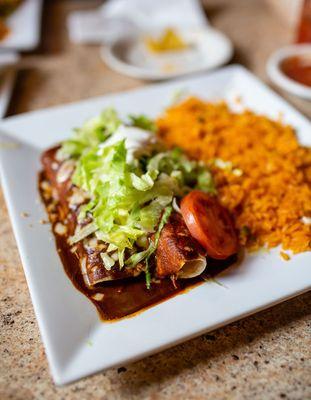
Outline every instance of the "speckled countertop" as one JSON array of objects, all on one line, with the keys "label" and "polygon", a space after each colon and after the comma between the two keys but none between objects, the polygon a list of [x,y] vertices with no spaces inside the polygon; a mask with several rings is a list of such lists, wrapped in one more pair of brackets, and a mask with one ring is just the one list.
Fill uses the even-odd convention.
[{"label": "speckled countertop", "polygon": [[[55,387],[50,376],[46,358],[4,201],[0,194],[0,396],[0,400],[15,399],[25,400],[34,399],[176,399],[311,399],[311,294],[306,294],[236,323],[125,367],[109,370],[62,388]],[[50,0],[45,3],[42,45],[38,51],[24,56],[26,66],[19,74],[16,87],[9,111],[10,115],[139,86],[144,83],[114,73],[101,63],[97,46],[73,46],[68,41],[65,26],[65,16],[72,9],[95,6],[101,2],[94,0]],[[235,61],[242,63],[266,81],[264,63],[269,53],[280,46],[291,41],[292,32],[272,15],[262,0],[214,0],[205,2],[208,15],[213,24],[226,32],[232,39],[236,48]],[[286,97],[305,113],[311,117],[310,103]]]}]

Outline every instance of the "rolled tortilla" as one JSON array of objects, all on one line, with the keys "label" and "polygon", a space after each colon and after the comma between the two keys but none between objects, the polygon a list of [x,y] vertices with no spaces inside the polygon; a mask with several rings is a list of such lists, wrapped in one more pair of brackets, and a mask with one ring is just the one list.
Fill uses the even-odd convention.
[{"label": "rolled tortilla", "polygon": [[[156,254],[156,275],[161,278],[174,275],[177,278],[185,279],[194,277],[200,275],[204,270],[206,266],[205,252],[197,241],[191,236],[189,231],[185,224],[181,215],[177,213],[173,213],[161,233]],[[62,162],[56,159],[56,155],[58,148],[56,147],[45,152],[42,157],[42,161],[45,176],[52,190],[52,196],[58,204],[57,209],[57,219],[54,223],[54,228],[57,223],[61,223],[66,229],[66,236],[69,237],[74,234],[77,226],[77,217],[79,213],[79,207],[72,207],[71,199],[76,199],[81,197],[74,186],[71,181],[71,177],[73,170],[68,162]],[[144,271],[144,264],[139,264],[133,268],[128,268],[124,267],[120,269],[118,260],[116,261],[112,268],[108,269],[104,266],[100,253],[106,250],[107,244],[95,240],[95,245],[91,245],[87,242],[94,242],[95,236],[91,234],[88,238],[72,246],[69,245],[71,252],[75,253],[80,262],[81,270],[85,283],[89,286],[93,286],[102,282],[112,281],[131,278],[138,276]]]},{"label": "rolled tortilla", "polygon": [[168,222],[162,230],[160,237],[156,254],[156,273],[158,277],[162,278],[173,275],[177,278],[186,279],[195,277],[201,274],[204,270],[206,266],[205,250],[201,246],[191,235],[183,220],[182,216],[178,213],[173,213],[170,217]]},{"label": "rolled tortilla", "polygon": [[100,250],[100,245],[95,246],[92,248],[85,245],[85,239],[83,242],[79,242],[76,246],[76,253],[79,259],[82,273],[85,283],[89,286],[93,286],[102,282],[106,282],[136,277],[144,270],[144,266],[141,263],[136,265],[135,268],[124,268],[120,269],[118,260],[109,270],[106,269],[100,256],[101,248]]},{"label": "rolled tortilla", "polygon": [[[71,204],[71,200],[75,197],[78,201],[83,203],[83,198],[79,200],[79,193],[70,180],[73,170],[67,161],[64,162],[57,160],[56,154],[59,147],[55,147],[44,152],[41,159],[45,178],[53,200],[57,204],[55,216],[57,218],[52,221],[51,212],[48,211],[51,222],[53,222],[53,231],[57,236],[58,233],[55,227],[60,224],[66,233],[64,238],[67,239],[74,234],[78,224],[79,207]],[[90,287],[100,283],[105,282],[131,278],[138,276],[144,270],[144,266],[140,263],[133,268],[120,268],[118,260],[110,269],[106,269],[100,254],[106,251],[108,245],[101,241],[97,241],[94,234],[84,240],[72,245],[67,241],[70,251],[76,255],[79,261],[82,275],[85,282]]]},{"label": "rolled tortilla", "polygon": [[205,270],[206,266],[206,257],[202,256],[200,256],[196,259],[192,260],[187,260],[180,271],[177,274],[177,278],[183,279],[187,279],[195,277],[200,275]]}]

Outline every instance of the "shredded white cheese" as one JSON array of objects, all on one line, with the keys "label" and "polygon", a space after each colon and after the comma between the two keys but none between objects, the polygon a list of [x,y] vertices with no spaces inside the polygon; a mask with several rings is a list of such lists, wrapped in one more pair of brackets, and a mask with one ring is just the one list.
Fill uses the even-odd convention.
[{"label": "shredded white cheese", "polygon": [[100,144],[99,154],[101,154],[103,148],[110,146],[120,141],[125,139],[125,144],[127,151],[127,162],[132,162],[135,157],[138,153],[142,152],[147,153],[149,147],[151,148],[157,141],[156,136],[151,132],[135,127],[130,127],[122,125],[104,142]]}]

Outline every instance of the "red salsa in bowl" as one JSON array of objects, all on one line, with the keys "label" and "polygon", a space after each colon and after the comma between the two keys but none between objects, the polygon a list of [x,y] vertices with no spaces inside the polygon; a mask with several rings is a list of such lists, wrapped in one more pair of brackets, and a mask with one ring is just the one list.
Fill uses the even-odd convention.
[{"label": "red salsa in bowl", "polygon": [[280,68],[285,75],[291,79],[301,84],[311,87],[311,53],[306,55],[301,55],[291,56],[284,59],[280,64]]}]

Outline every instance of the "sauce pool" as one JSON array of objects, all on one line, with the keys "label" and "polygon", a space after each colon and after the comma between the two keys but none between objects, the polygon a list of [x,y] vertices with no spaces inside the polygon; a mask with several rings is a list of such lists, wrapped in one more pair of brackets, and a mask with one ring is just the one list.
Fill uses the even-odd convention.
[{"label": "sauce pool", "polygon": [[146,288],[145,276],[141,276],[125,280],[119,280],[97,284],[93,287],[89,287],[85,284],[77,258],[71,253],[67,244],[63,237],[55,234],[56,246],[64,267],[65,272],[72,282],[74,286],[88,298],[96,307],[100,317],[104,321],[111,321],[116,320],[133,315],[173,297],[199,285],[210,279],[237,261],[237,256],[235,255],[224,261],[215,260],[211,260],[208,266],[208,273],[205,273],[195,278],[177,280],[174,285],[171,279],[167,278],[152,282],[150,289]]},{"label": "sauce pool", "polygon": [[[141,276],[134,278],[101,283],[91,287],[86,285],[81,270],[79,260],[75,254],[71,252],[67,240],[67,236],[57,234],[54,229],[55,223],[51,218],[51,214],[47,211],[50,221],[53,226],[52,230],[55,237],[56,247],[66,273],[68,277],[76,288],[86,296],[96,307],[100,317],[104,321],[109,321],[118,320],[135,314],[181,293],[185,292],[194,287],[213,277],[237,261],[237,255],[232,256],[225,260],[219,260],[207,259],[207,271],[195,278],[189,279],[179,279],[173,283],[171,279],[167,278],[152,282],[150,290],[146,288],[145,276]],[[46,174],[42,173],[39,176],[39,190],[43,202],[47,209],[51,201],[44,197],[41,187],[41,183],[48,180]],[[59,214],[56,221],[62,221],[61,216]]]}]

